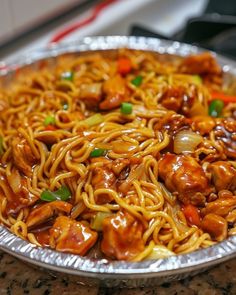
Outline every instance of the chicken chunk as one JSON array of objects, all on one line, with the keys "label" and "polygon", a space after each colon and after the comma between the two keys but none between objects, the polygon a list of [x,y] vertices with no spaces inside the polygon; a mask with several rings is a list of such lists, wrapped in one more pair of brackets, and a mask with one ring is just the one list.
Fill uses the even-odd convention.
[{"label": "chicken chunk", "polygon": [[158,130],[165,130],[171,135],[173,135],[183,129],[189,129],[189,123],[186,118],[182,115],[174,113],[169,116],[163,116],[155,126],[155,129]]},{"label": "chicken chunk", "polygon": [[194,205],[204,205],[205,201],[205,196],[209,194],[211,190],[209,186],[207,177],[204,172],[202,168],[195,159],[190,156],[184,155],[176,155],[167,153],[160,159],[159,164],[159,172],[160,178],[164,181],[166,186],[171,192],[176,193],[179,200],[185,204],[190,203]]},{"label": "chicken chunk", "polygon": [[226,220],[222,217],[218,215],[210,213],[211,214],[207,214],[203,219],[201,223],[201,227],[205,232],[209,233],[214,240],[220,241],[224,240],[227,236],[227,224]]},{"label": "chicken chunk", "polygon": [[41,224],[45,222],[52,217],[60,212],[66,213],[69,214],[72,208],[72,204],[62,201],[54,201],[41,205],[40,205],[33,209],[30,213],[26,221],[26,223],[28,227],[32,227]]},{"label": "chicken chunk", "polygon": [[[14,214],[18,212],[23,208],[28,206],[32,206],[38,199],[38,197],[31,193],[28,188],[27,184],[27,180],[26,177],[21,176],[18,170],[14,168],[13,168],[10,174],[11,175],[7,175],[7,182],[9,185],[7,196],[7,206],[6,211],[9,213]],[[6,182],[5,178],[3,178],[5,184],[3,184],[6,190]],[[2,179],[0,182],[0,188],[1,186]]]},{"label": "chicken chunk", "polygon": [[127,91],[125,83],[125,80],[119,75],[117,75],[113,77],[104,82],[103,87],[103,92],[105,96],[105,100],[103,101],[99,104],[99,108],[102,110],[108,110],[119,107],[123,101],[124,102],[127,98]]},{"label": "chicken chunk", "polygon": [[31,176],[32,174],[32,168],[37,162],[37,160],[31,149],[31,148],[25,139],[20,137],[15,137],[12,141],[12,149],[13,161],[15,165],[23,174],[27,176]]},{"label": "chicken chunk", "polygon": [[223,190],[225,189],[234,191],[236,188],[236,171],[230,163],[225,161],[218,161],[213,163],[209,164],[208,169],[212,176],[212,181],[217,191]]},{"label": "chicken chunk", "polygon": [[89,249],[96,243],[98,235],[97,232],[93,231],[82,223],[71,219],[65,216],[59,216],[56,220],[53,226],[50,230],[50,246],[55,249],[59,251],[66,252],[74,254],[82,255],[82,256],[86,254]]},{"label": "chicken chunk", "polygon": [[86,106],[90,109],[92,109],[97,108],[102,98],[102,83],[92,83],[90,84],[82,84],[80,88],[80,92],[79,97],[81,100],[85,102]]},{"label": "chicken chunk", "polygon": [[214,118],[213,118],[209,116],[196,116],[192,118],[192,122],[191,126],[193,130],[193,131],[197,131],[200,132],[201,135],[207,135],[212,131],[216,124]]},{"label": "chicken chunk", "polygon": [[221,143],[224,148],[224,154],[226,154],[226,156],[231,158],[236,159],[236,120],[232,118],[222,119],[217,118],[216,121],[216,127],[214,128],[214,132],[215,138],[216,140],[221,142]]},{"label": "chicken chunk", "polygon": [[232,196],[225,198],[219,198],[216,200],[208,203],[204,209],[202,209],[202,214],[205,215],[211,213],[213,213],[221,216],[224,217],[230,212],[234,209],[236,208],[236,196]]},{"label": "chicken chunk", "polygon": [[143,231],[143,227],[140,221],[134,218],[133,216],[126,212],[118,212],[118,213],[104,219],[103,224],[103,239],[101,245],[101,249],[103,253],[109,257],[114,258],[120,260],[130,260],[144,250],[144,243],[142,237]]},{"label": "chicken chunk", "polygon": [[179,71],[183,73],[194,74],[219,74],[221,73],[221,69],[216,60],[210,53],[206,52],[196,55],[189,56],[183,59],[183,60],[179,67]]}]

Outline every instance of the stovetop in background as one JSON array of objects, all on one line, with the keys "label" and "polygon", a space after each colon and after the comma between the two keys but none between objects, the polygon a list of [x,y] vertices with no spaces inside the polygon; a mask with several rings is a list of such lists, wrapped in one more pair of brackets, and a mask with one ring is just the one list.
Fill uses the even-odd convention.
[{"label": "stovetop in background", "polygon": [[236,59],[236,0],[228,0],[224,1],[220,0],[210,0],[205,10],[201,16],[189,19],[185,27],[181,30],[171,36],[166,36],[157,32],[156,30],[150,30],[142,25],[136,24],[132,25],[130,31],[130,35],[139,36],[153,37],[193,44],[208,49],[212,50],[230,57]]}]

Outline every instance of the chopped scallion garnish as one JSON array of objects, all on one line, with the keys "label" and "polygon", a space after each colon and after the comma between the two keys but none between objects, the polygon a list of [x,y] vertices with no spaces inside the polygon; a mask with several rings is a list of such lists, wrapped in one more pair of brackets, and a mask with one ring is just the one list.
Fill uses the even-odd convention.
[{"label": "chopped scallion garnish", "polygon": [[47,116],[44,121],[44,125],[46,126],[51,125],[55,125],[55,117],[53,116]]},{"label": "chopped scallion garnish", "polygon": [[58,191],[53,192],[49,190],[46,190],[42,192],[40,198],[41,200],[49,202],[58,200],[65,201],[69,199],[71,195],[71,193],[68,187],[64,186],[60,186],[62,187],[57,190]]},{"label": "chopped scallion garnish", "polygon": [[136,76],[131,82],[133,85],[137,87],[141,85],[143,79],[142,76],[138,75],[140,76]]},{"label": "chopped scallion garnish", "polygon": [[98,157],[105,156],[107,152],[107,150],[100,148],[96,148],[90,153],[90,157]]},{"label": "chopped scallion garnish", "polygon": [[63,106],[63,110],[68,110],[69,106],[67,103],[64,103]]},{"label": "chopped scallion garnish", "polygon": [[214,99],[216,100],[212,100],[209,106],[209,115],[213,117],[220,117],[222,113],[222,111],[224,107],[224,103],[223,101],[219,99]]},{"label": "chopped scallion garnish", "polygon": [[124,101],[121,105],[121,113],[127,115],[132,113],[132,111],[133,107],[131,103],[125,102]]},{"label": "chopped scallion garnish", "polygon": [[74,77],[74,72],[68,71],[67,72],[63,72],[61,75],[61,78],[62,80],[73,81]]}]

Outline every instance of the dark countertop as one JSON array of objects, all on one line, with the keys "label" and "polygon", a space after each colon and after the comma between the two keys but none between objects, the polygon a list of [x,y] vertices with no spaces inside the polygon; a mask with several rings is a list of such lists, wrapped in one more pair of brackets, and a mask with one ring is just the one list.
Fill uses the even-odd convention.
[{"label": "dark countertop", "polygon": [[107,295],[165,295],[221,295],[232,295],[236,294],[236,258],[217,266],[199,275],[176,282],[170,283],[165,283],[157,287],[129,289],[120,289],[116,288],[112,289],[108,289],[96,287],[88,287],[79,285],[67,279],[62,274],[57,277],[51,275],[45,271],[33,268],[29,265],[24,263],[13,257],[0,251],[0,295],[21,295],[25,294],[40,295]]}]

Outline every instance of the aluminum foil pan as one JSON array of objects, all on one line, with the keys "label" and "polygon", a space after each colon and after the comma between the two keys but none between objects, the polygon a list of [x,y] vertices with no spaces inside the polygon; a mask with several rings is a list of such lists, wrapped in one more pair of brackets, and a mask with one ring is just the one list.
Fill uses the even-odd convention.
[{"label": "aluminum foil pan", "polygon": [[[76,255],[62,253],[47,249],[40,248],[15,236],[5,226],[0,226],[0,249],[33,265],[45,268],[54,272],[58,272],[63,273],[63,276],[69,275],[79,282],[91,285],[98,284],[109,287],[121,286],[126,287],[131,287],[157,285],[161,283],[184,278],[202,271],[212,266],[236,256],[236,236],[231,237],[224,241],[206,249],[199,250],[189,254],[173,256],[165,259],[151,260],[133,263],[118,261],[110,262],[105,259],[93,259]],[[0,71],[0,84],[10,81],[19,67],[30,67],[37,68],[37,61],[44,59],[52,60],[61,54],[68,53],[99,50],[109,50],[123,47],[144,50],[180,55],[182,56],[203,51],[197,47],[177,42],[171,42],[153,38],[135,37],[107,36],[109,37],[89,37],[68,43],[63,43],[59,45],[53,45],[43,49],[28,53],[25,56],[19,57],[5,68]],[[236,75],[236,63],[226,58],[216,55],[216,56],[224,71],[226,76]]]}]

